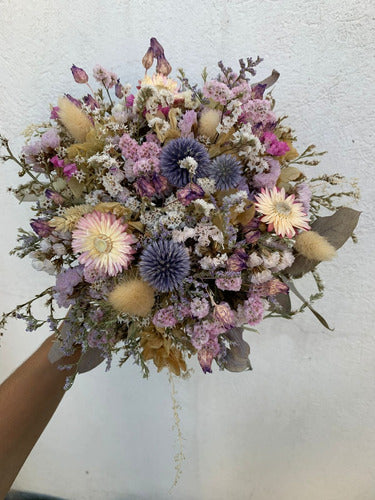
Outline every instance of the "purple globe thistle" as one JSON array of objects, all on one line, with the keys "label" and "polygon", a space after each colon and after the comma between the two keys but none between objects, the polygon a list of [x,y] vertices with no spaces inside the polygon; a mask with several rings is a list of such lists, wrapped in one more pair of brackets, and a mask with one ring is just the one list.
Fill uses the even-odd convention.
[{"label": "purple globe thistle", "polygon": [[217,189],[221,190],[225,190],[232,189],[237,187],[241,180],[242,165],[236,158],[229,154],[227,155],[222,155],[218,157],[213,160],[210,166],[210,170],[209,177],[215,180],[216,185]]},{"label": "purple globe thistle", "polygon": [[163,149],[160,160],[160,166],[163,174],[173,186],[179,187],[183,187],[191,181],[195,182],[197,178],[209,176],[210,157],[204,146],[192,138],[179,138],[170,141]]},{"label": "purple globe thistle", "polygon": [[153,242],[145,248],[141,256],[139,265],[141,277],[156,289],[162,292],[167,292],[179,287],[184,279],[189,274],[190,268],[190,262],[188,254],[185,248],[181,245],[169,240],[159,240]]}]

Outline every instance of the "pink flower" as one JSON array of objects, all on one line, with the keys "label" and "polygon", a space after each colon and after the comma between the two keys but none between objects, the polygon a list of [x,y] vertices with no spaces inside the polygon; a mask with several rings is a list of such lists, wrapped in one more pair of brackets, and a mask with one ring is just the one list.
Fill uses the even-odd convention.
[{"label": "pink flower", "polygon": [[164,308],[163,308],[156,312],[152,319],[153,324],[157,327],[164,328],[170,327],[174,327],[177,323],[177,319],[176,319],[174,311],[174,307],[171,305]]},{"label": "pink flower", "polygon": [[281,156],[285,154],[290,149],[287,143],[278,140],[275,134],[271,132],[265,132],[262,137],[262,141],[266,147],[266,152],[274,156]]},{"label": "pink flower", "polygon": [[217,339],[210,339],[198,352],[198,359],[201,367],[204,373],[212,373],[211,365],[214,358],[219,354],[220,350],[220,346]]},{"label": "pink flower", "polygon": [[222,324],[227,330],[234,327],[236,323],[235,315],[228,303],[224,302],[216,305],[214,308],[213,316],[215,320]]},{"label": "pink flower", "polygon": [[237,320],[238,324],[247,324],[253,326],[261,322],[264,312],[264,308],[262,300],[257,296],[250,296],[243,304],[239,304],[237,308]]},{"label": "pink flower", "polygon": [[128,268],[132,259],[132,254],[136,253],[132,247],[137,241],[133,235],[126,232],[127,225],[122,223],[114,214],[94,211],[94,212],[84,215],[78,222],[75,229],[72,234],[72,249],[75,254],[79,254],[78,261],[88,267],[93,268],[100,273],[104,273],[110,276],[114,276]]},{"label": "pink flower", "polygon": [[269,166],[269,172],[261,172],[254,175],[253,180],[253,186],[259,189],[264,188],[272,189],[276,184],[281,172],[281,169],[279,161],[268,157],[266,160]]},{"label": "pink flower", "polygon": [[242,280],[241,276],[236,276],[238,277],[221,278],[217,278],[215,281],[216,286],[220,289],[223,290],[236,291],[240,291],[242,284]]},{"label": "pink flower", "polygon": [[192,137],[193,135],[192,131],[192,127],[197,124],[197,114],[196,112],[192,110],[187,110],[180,120],[178,125],[180,130],[181,130],[181,136],[184,137]]}]

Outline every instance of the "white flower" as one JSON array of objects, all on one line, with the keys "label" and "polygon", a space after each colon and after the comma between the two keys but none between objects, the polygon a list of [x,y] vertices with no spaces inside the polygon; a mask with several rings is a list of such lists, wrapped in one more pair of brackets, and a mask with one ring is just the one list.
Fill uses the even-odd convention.
[{"label": "white flower", "polygon": [[207,270],[214,270],[221,267],[225,267],[225,264],[228,259],[228,258],[227,254],[218,254],[217,256],[213,258],[208,256],[203,257],[200,261],[200,265],[202,269]]},{"label": "white flower", "polygon": [[216,209],[215,205],[214,205],[211,203],[209,203],[202,199],[198,199],[193,201],[194,204],[201,207],[203,209],[205,217],[209,217],[211,211]]},{"label": "white flower", "polygon": [[192,157],[191,156],[187,156],[178,162],[180,167],[188,170],[190,174],[195,175],[198,165],[197,161]]},{"label": "white flower", "polygon": [[265,269],[265,270],[258,272],[254,272],[251,276],[251,282],[255,284],[260,284],[268,281],[272,279],[272,274],[270,270],[269,269]]},{"label": "white flower", "polygon": [[263,263],[263,259],[255,252],[254,252],[250,254],[248,260],[248,266],[249,268],[253,268],[259,266]]},{"label": "white flower", "polygon": [[59,256],[66,255],[67,253],[67,251],[65,247],[62,243],[55,243],[53,246],[53,250],[55,254]]},{"label": "white flower", "polygon": [[202,177],[197,179],[197,184],[202,187],[202,188],[207,194],[211,194],[215,193],[216,189],[216,184],[214,179],[211,179],[206,177]]}]

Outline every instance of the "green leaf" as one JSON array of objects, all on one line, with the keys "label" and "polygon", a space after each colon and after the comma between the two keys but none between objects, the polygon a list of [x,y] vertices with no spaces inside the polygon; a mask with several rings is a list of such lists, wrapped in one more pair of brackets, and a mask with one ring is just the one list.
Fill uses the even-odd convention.
[{"label": "green leaf", "polygon": [[296,288],[293,282],[289,280],[283,276],[280,276],[283,282],[288,285],[289,288],[303,303],[314,315],[325,328],[331,331],[335,330],[331,328],[330,327],[324,317],[314,309],[311,305],[300,293]]},{"label": "green leaf", "polygon": [[[346,241],[350,238],[358,222],[359,218],[361,212],[347,207],[340,207],[333,215],[325,217],[318,217],[311,226],[311,229],[327,239],[327,240],[336,250],[342,247]],[[320,262],[316,260],[311,260],[301,255],[297,255],[293,264],[283,272],[292,277],[300,277],[314,269]]]},{"label": "green leaf", "polygon": [[233,328],[225,333],[224,336],[231,342],[231,347],[227,351],[225,360],[223,364],[225,369],[232,372],[241,372],[247,370],[252,370],[249,358],[250,351],[250,347],[248,343],[243,340],[243,328]]}]

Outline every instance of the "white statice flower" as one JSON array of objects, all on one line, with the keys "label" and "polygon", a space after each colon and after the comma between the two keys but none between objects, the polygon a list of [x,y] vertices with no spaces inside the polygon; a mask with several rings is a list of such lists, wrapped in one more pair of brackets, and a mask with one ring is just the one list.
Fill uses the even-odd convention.
[{"label": "white statice flower", "polygon": [[243,190],[241,190],[234,193],[232,194],[224,197],[222,203],[222,205],[225,210],[229,210],[230,208],[234,207],[234,211],[238,213],[242,213],[244,211],[245,207],[248,203],[249,202],[247,192]]},{"label": "white statice flower", "polygon": [[195,228],[195,234],[194,238],[198,240],[198,245],[202,247],[207,247],[211,244],[211,240],[216,242],[223,246],[224,242],[224,236],[217,226],[200,222]]},{"label": "white statice flower", "polygon": [[123,189],[123,188],[120,183],[112,173],[108,172],[100,178],[100,180],[103,185],[108,193],[113,197],[115,197],[120,194]]},{"label": "white statice flower", "polygon": [[272,278],[272,272],[268,269],[264,269],[264,270],[257,272],[253,272],[251,276],[250,281],[254,284],[259,284],[264,283],[271,280]]},{"label": "white statice flower", "polygon": [[220,134],[221,133],[228,133],[231,128],[237,123],[238,119],[242,112],[242,104],[240,100],[236,99],[228,103],[227,109],[230,113],[222,119],[221,123],[216,127],[216,131]]},{"label": "white statice flower", "polygon": [[272,269],[276,267],[279,264],[280,260],[280,256],[279,252],[272,252],[266,255],[262,255],[263,262],[263,266],[267,268],[268,269]]},{"label": "white statice flower", "polygon": [[57,269],[51,261],[47,259],[41,260],[34,259],[33,261],[32,259],[32,266],[35,270],[47,272],[50,275],[54,275],[57,273]]},{"label": "white statice flower", "polygon": [[136,197],[130,196],[125,200],[124,205],[125,207],[129,208],[133,211],[137,211],[140,206],[140,202]]},{"label": "white statice flower", "polygon": [[169,122],[164,119],[157,117],[151,118],[153,119],[148,120],[148,126],[149,124],[150,128],[154,128],[156,124],[161,125],[161,127],[159,130],[161,135],[165,135],[168,131],[170,129],[170,125]]},{"label": "white statice flower", "polygon": [[180,168],[183,168],[188,170],[191,175],[195,175],[198,165],[197,161],[192,157],[191,156],[187,156],[181,160],[178,161]]},{"label": "white statice flower", "polygon": [[111,113],[114,119],[117,124],[122,124],[126,122],[128,117],[128,108],[122,103],[116,103],[113,107]]},{"label": "white statice flower", "polygon": [[201,268],[205,270],[215,270],[219,268],[225,268],[226,262],[228,259],[228,255],[226,254],[219,254],[215,257],[212,257],[206,256],[201,259],[199,263]]},{"label": "white statice flower", "polygon": [[196,229],[185,226],[182,230],[173,230],[172,233],[172,240],[177,243],[183,243],[189,238],[194,238],[195,236],[195,230]]},{"label": "white statice flower", "polygon": [[48,238],[43,238],[40,243],[39,247],[40,249],[43,253],[47,253],[51,248],[51,243]]},{"label": "white statice flower", "polygon": [[39,198],[39,204],[41,209],[45,210],[51,207],[52,207],[53,203],[52,200],[51,200],[47,198],[46,199],[44,195],[43,196],[40,200]]},{"label": "white statice flower", "polygon": [[179,93],[178,96],[179,99],[184,99],[184,107],[187,109],[195,109],[199,107],[200,103],[198,99],[193,99],[193,94],[191,90],[187,90]]},{"label": "white statice flower", "polygon": [[286,250],[282,252],[280,261],[279,262],[274,268],[273,270],[274,272],[278,272],[283,270],[289,267],[293,264],[295,258],[293,254],[290,250]]},{"label": "white statice flower", "polygon": [[249,256],[248,259],[247,264],[249,268],[253,268],[262,265],[263,261],[262,257],[257,254],[256,252],[252,252]]},{"label": "white statice flower", "polygon": [[216,183],[214,179],[211,179],[207,177],[197,178],[197,184],[208,194],[214,194],[216,190]]},{"label": "white statice flower", "polygon": [[58,256],[62,256],[67,254],[67,250],[65,246],[61,243],[56,243],[52,246],[54,253]]},{"label": "white statice flower", "polygon": [[265,152],[265,148],[260,141],[258,137],[254,135],[252,131],[252,127],[250,123],[247,123],[242,125],[240,129],[233,134],[231,141],[235,144],[247,145],[250,148],[257,154],[263,153]]},{"label": "white statice flower", "polygon": [[95,190],[85,195],[85,204],[94,205],[98,204],[101,200],[102,195],[103,197],[104,191],[102,190]]},{"label": "white statice flower", "polygon": [[146,227],[150,228],[154,227],[157,223],[161,215],[161,211],[153,206],[152,210],[146,211],[140,215],[140,222],[146,226]]},{"label": "white statice flower", "polygon": [[161,224],[169,229],[174,229],[178,227],[184,220],[184,214],[178,211],[171,211],[166,214],[161,216],[159,220]]},{"label": "white statice flower", "polygon": [[203,199],[198,199],[193,201],[194,205],[199,206],[203,211],[205,216],[208,217],[210,216],[211,211],[215,211],[216,209],[215,205],[206,201]]},{"label": "white statice flower", "polygon": [[79,182],[83,183],[85,181],[86,175],[82,170],[77,170],[77,171],[73,173],[72,177],[73,177],[79,181]]},{"label": "white statice flower", "polygon": [[[117,167],[119,166],[115,158],[111,157],[109,153],[104,150],[102,153],[95,153],[97,154],[91,156],[87,161],[88,165],[100,165],[106,168],[106,169],[110,169],[112,167]],[[108,148],[111,149],[112,145],[106,145],[104,149]]]}]

